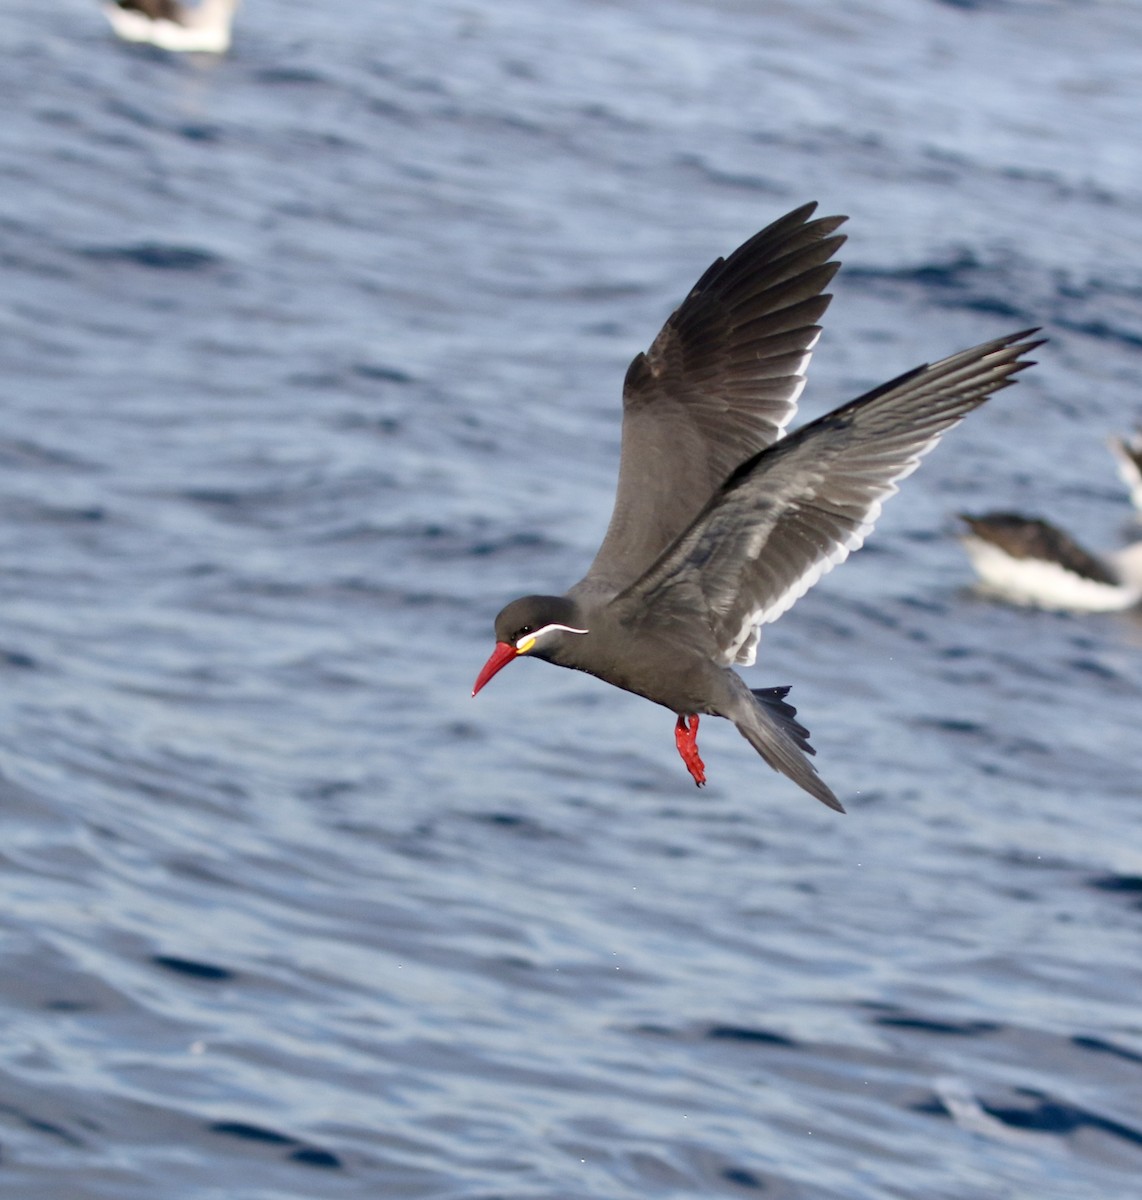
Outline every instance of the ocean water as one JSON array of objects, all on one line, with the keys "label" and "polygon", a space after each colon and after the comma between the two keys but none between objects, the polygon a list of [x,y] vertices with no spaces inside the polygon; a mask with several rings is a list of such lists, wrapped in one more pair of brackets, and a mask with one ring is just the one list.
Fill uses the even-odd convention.
[{"label": "ocean water", "polygon": [[[0,1022],[0,1193],[15,1200],[604,1200],[762,1196],[784,1200],[1128,1200],[1142,1175],[1142,738],[1142,624],[1135,613],[1084,618],[1009,609],[976,596],[957,536],[957,512],[1009,507],[1048,516],[1097,549],[1139,534],[1103,442],[1142,419],[1141,6],[1132,0],[771,0],[430,0],[412,5],[246,0],[225,60],[182,59],[115,42],[94,0],[9,1],[0,10],[6,68],[0,86],[0,379]],[[710,786],[698,793],[675,754],[670,714],[586,677],[524,662],[469,699],[503,602],[579,579],[610,515],[623,371],[711,260],[808,199],[852,218],[802,410],[811,417],[914,365],[1031,324],[1050,336],[1033,369],[948,436],[889,506],[870,544],[766,631],[752,685],[788,684],[847,817],[831,813],[767,768],[728,724],[702,724]]]}]

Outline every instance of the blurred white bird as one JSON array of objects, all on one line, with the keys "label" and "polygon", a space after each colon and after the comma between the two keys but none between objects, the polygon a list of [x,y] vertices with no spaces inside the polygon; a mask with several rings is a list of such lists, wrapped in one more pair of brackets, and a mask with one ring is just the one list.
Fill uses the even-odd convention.
[{"label": "blurred white bird", "polygon": [[[971,532],[960,538],[986,591],[1014,603],[1050,609],[1080,612],[1106,612],[1128,608],[1142,601],[1142,541],[1105,555],[1092,554],[1063,531],[1041,519],[1008,512],[991,512],[976,516],[960,514]],[[1132,501],[1142,514],[1142,430],[1128,437],[1110,439],[1109,444],[1124,483],[1129,487]]]},{"label": "blurred white bird", "polygon": [[117,35],[127,41],[149,43],[170,51],[225,53],[230,46],[233,14],[240,0],[202,0],[198,5],[186,5],[174,0],[118,0],[103,5],[103,10]]}]

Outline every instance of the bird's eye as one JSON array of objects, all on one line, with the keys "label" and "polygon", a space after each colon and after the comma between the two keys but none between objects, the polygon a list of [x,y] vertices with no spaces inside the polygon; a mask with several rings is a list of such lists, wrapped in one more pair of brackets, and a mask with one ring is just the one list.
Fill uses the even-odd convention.
[{"label": "bird's eye", "polygon": [[518,632],[516,639],[517,641],[521,638],[534,632],[534,627],[530,625],[524,625]]}]

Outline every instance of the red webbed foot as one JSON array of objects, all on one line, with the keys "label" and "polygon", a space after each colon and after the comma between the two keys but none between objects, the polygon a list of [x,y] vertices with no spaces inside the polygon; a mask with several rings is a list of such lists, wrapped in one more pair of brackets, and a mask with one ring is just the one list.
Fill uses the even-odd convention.
[{"label": "red webbed foot", "polygon": [[688,718],[684,715],[679,715],[676,722],[675,735],[677,749],[683,761],[698,787],[704,786],[706,779],[704,765],[698,751],[697,738],[699,719],[697,715],[692,715]]}]

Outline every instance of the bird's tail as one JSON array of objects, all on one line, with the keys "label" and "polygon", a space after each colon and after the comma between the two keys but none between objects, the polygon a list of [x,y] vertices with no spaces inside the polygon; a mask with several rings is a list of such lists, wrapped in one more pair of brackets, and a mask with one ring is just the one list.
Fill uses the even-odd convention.
[{"label": "bird's tail", "polygon": [[809,732],[796,718],[796,709],[784,699],[790,689],[783,686],[761,689],[750,689],[754,701],[747,707],[743,706],[732,718],[737,728],[772,768],[784,774],[804,790],[835,811],[844,812],[842,804],[820,777],[807,756],[815,755],[815,751],[808,741]]}]

